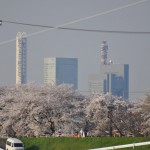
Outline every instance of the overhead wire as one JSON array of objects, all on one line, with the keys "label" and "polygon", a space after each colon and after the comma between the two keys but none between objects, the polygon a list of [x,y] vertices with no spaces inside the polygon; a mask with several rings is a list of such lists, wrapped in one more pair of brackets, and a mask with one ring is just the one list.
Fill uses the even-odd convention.
[{"label": "overhead wire", "polygon": [[50,26],[42,25],[32,24],[19,22],[14,21],[2,20],[1,19],[2,24],[3,22],[6,23],[15,24],[20,25],[24,25],[28,26],[39,27],[50,28],[54,28],[54,26]]},{"label": "overhead wire", "polygon": [[[98,13],[93,15],[78,19],[62,24],[59,25],[48,29],[39,31],[37,32],[32,33],[27,35],[26,37],[30,37],[33,36],[46,32],[56,29],[60,29],[60,28],[64,29],[64,27],[70,25],[81,22],[87,20],[98,17],[104,15],[112,13],[123,9],[138,5],[148,1],[149,0],[143,0],[136,2],[132,3],[116,8],[106,11]],[[10,42],[14,41],[17,39],[13,39],[9,40],[0,42],[0,45],[6,44]],[[73,29],[73,28],[70,30],[76,30],[78,29]],[[28,23],[26,23],[27,26],[27,24],[29,25]],[[29,24],[31,25],[33,26],[32,24]],[[118,33],[120,32],[121,33],[119,30]],[[10,20],[9,23],[11,22]],[[34,27],[35,26],[36,26],[35,24]],[[105,32],[104,30],[103,32]],[[86,29],[85,30],[86,32]]]},{"label": "overhead wire", "polygon": [[[99,32],[103,33],[101,32],[108,33],[113,33],[128,34],[150,34],[150,32],[148,31],[129,31],[115,30],[103,30],[93,29],[79,28],[64,27],[59,27],[56,29],[69,30],[74,31],[78,31],[93,32],[98,32],[99,34]],[[55,28],[55,26],[42,25],[36,24],[22,23],[23,22],[8,21],[2,20],[2,22],[7,23],[16,24],[28,26],[40,27],[45,28]]]}]

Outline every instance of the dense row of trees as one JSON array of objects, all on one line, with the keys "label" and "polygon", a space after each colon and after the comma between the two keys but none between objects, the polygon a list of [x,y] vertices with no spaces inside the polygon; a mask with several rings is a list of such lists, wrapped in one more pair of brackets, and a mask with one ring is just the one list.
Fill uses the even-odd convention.
[{"label": "dense row of trees", "polygon": [[[150,133],[150,95],[148,94],[144,100],[138,104],[130,103],[121,98],[114,97],[110,94],[103,95],[93,94],[87,97],[74,90],[70,85],[63,84],[58,86],[54,86],[48,85],[38,86],[32,83],[32,84],[18,86],[8,87],[0,87],[0,137],[15,136],[25,136],[32,137],[45,136],[50,134],[50,131],[56,132],[60,126],[63,130],[63,133],[68,135],[74,130],[78,130],[78,131],[82,128],[93,136],[104,136],[109,135],[110,125],[110,121],[112,124],[112,128],[118,131],[121,136],[126,135],[130,133],[134,134],[135,136],[144,135],[148,136]],[[110,104],[114,106],[111,117],[108,116],[108,107]]]}]

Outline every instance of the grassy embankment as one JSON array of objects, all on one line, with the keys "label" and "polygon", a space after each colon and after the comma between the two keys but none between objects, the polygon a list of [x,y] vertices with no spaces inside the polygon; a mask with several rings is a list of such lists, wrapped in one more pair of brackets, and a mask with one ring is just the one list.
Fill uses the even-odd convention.
[{"label": "grassy embankment", "polygon": [[[79,138],[81,139],[73,138],[63,138],[59,137],[61,138],[21,138],[21,139],[25,145],[25,150],[87,150],[93,148],[97,148],[110,146],[126,144],[133,143],[148,141],[150,141],[150,138],[144,138],[140,137],[136,138],[112,138],[108,137],[96,138]],[[135,150],[150,150],[150,145],[148,146],[136,147]],[[133,148],[127,148],[125,149],[121,149],[124,150],[133,150]]]}]

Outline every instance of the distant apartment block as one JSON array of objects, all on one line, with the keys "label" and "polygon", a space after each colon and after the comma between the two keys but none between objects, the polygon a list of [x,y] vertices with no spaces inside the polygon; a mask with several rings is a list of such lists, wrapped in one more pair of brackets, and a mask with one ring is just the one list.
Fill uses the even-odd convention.
[{"label": "distant apartment block", "polygon": [[18,32],[16,38],[16,84],[26,84],[27,82],[27,42],[26,33],[24,32]]},{"label": "distant apartment block", "polygon": [[45,58],[44,61],[44,83],[49,83],[53,85],[58,85],[63,83],[65,84],[69,84],[73,85],[73,88],[76,89],[78,88],[78,59],[76,58],[62,58],[52,57],[50,58]]}]

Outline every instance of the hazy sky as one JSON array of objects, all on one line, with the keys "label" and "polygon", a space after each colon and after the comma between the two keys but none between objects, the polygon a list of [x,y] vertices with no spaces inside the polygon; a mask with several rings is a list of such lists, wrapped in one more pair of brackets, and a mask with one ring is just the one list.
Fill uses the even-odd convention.
[{"label": "hazy sky", "polygon": [[[114,63],[125,64],[129,64],[130,70],[130,84],[129,89],[131,98],[135,98],[144,95],[146,91],[150,88],[150,71],[149,67],[150,63],[150,34],[129,34],[107,33],[84,32],[80,31],[71,31],[55,29],[28,37],[27,49],[28,53],[28,81],[33,81],[39,84],[43,84],[43,65],[44,57],[69,57],[78,58],[79,72],[79,90],[84,92],[88,91],[88,75],[91,74],[100,72],[100,45],[101,41],[106,40],[108,43],[108,58],[114,61]],[[140,1],[141,0],[23,0],[0,0],[0,20],[21,22],[25,23],[46,25],[51,26],[58,26],[64,24],[83,18],[112,10]],[[89,19],[74,23],[65,27],[81,28],[101,30],[114,30],[150,32],[150,0],[147,0],[137,5],[121,9]],[[17,32],[23,31],[29,34],[47,29],[46,28],[18,25],[4,23],[0,27],[0,85],[15,85],[15,68],[16,66],[15,62],[16,48],[15,41],[9,42],[4,44],[3,42],[15,39]]]}]

